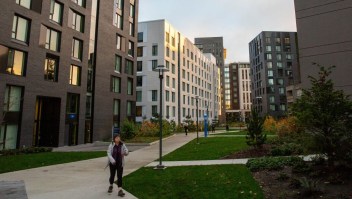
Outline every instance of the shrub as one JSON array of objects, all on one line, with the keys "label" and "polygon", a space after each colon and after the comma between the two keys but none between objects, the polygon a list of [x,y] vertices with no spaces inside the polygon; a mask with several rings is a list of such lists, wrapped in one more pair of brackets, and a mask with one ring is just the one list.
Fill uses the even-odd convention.
[{"label": "shrub", "polygon": [[276,146],[271,149],[271,155],[274,156],[285,156],[294,155],[298,155],[302,154],[304,150],[303,149],[301,145],[294,143],[283,143],[282,145]]},{"label": "shrub", "polygon": [[255,109],[252,109],[251,114],[247,121],[247,129],[248,131],[246,137],[246,141],[249,146],[255,146],[253,147],[258,148],[260,147],[265,143],[266,139],[266,134],[263,133],[263,126],[265,118],[261,118],[258,113]]},{"label": "shrub", "polygon": [[135,137],[136,135],[136,126],[134,122],[126,119],[126,120],[123,121],[121,127],[122,132],[121,133],[121,138],[124,140],[131,139]]},{"label": "shrub", "polygon": [[319,182],[318,180],[309,180],[305,177],[302,177],[300,180],[299,178],[300,184],[303,189],[302,195],[305,197],[309,197],[315,194],[320,192],[320,190],[318,186]]},{"label": "shrub", "polygon": [[140,130],[138,134],[138,136],[147,137],[155,137],[159,135],[158,132],[159,134],[159,127],[158,123],[153,122],[149,121],[144,121],[141,126]]},{"label": "shrub", "polygon": [[293,166],[303,162],[303,159],[298,157],[263,157],[261,158],[251,159],[247,162],[246,166],[252,171],[267,170],[277,170],[281,169],[285,166]]},{"label": "shrub", "polygon": [[263,125],[263,129],[267,132],[271,134],[276,134],[276,120],[271,116],[270,116],[266,117],[266,118]]}]

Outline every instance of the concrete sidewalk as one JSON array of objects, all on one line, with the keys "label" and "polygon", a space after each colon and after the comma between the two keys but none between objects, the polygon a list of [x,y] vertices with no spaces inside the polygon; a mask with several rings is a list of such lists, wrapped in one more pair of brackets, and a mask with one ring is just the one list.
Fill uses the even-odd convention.
[{"label": "concrete sidewalk", "polygon": [[[2,174],[0,174],[0,181],[19,181],[23,180],[25,184],[27,193],[29,199],[60,199],[64,198],[87,199],[100,199],[117,198],[116,186],[113,194],[107,194],[109,170],[108,169],[104,170],[107,163],[107,157],[94,159],[64,164],[50,166],[26,170]],[[124,169],[124,175],[127,175],[136,170],[156,160],[159,156],[159,143],[154,144],[143,148],[130,153],[130,155],[126,157],[126,164]],[[168,139],[163,141],[163,155],[171,152],[187,143],[197,136],[193,133],[186,135],[182,134],[178,134]],[[126,193],[125,199],[135,198],[133,195]]]}]

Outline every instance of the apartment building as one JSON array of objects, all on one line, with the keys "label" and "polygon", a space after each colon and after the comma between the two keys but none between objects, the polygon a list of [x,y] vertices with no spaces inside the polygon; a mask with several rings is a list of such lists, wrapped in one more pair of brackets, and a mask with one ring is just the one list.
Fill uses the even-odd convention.
[{"label": "apartment building", "polygon": [[287,110],[287,106],[286,87],[292,85],[299,81],[299,69],[297,51],[297,33],[293,32],[273,32],[263,31],[249,43],[250,66],[252,97],[252,104],[257,111],[263,116],[267,114],[276,117],[280,117],[285,115]]},{"label": "apartment building", "polygon": [[16,148],[24,146],[38,146],[53,147],[86,143],[109,138],[113,126],[119,126],[121,121],[127,118],[133,119],[135,114],[135,92],[133,88],[135,84],[135,70],[136,60],[135,55],[137,39],[138,0],[16,0],[2,0],[0,4],[1,9],[0,16],[0,113],[1,117],[0,150]]},{"label": "apartment building", "polygon": [[[200,98],[198,99],[199,120],[203,117],[207,112],[210,120],[216,118],[219,114],[220,103],[219,70],[216,64],[216,58],[210,54],[203,54],[189,39],[184,36],[169,23],[165,20],[156,20],[154,21],[140,22],[138,28],[137,73],[137,90],[136,121],[139,122],[150,118],[159,113],[159,100],[163,101],[163,116],[170,121],[172,120],[178,123],[182,123],[187,116],[191,116],[192,120],[196,120],[196,97]],[[159,65],[164,65],[170,70],[164,74],[163,85],[163,98],[160,99],[160,86],[158,74],[152,70]]]}]

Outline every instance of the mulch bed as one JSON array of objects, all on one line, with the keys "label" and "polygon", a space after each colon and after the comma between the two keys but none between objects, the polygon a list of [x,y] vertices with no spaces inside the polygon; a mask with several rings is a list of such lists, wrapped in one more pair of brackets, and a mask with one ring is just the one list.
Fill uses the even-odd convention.
[{"label": "mulch bed", "polygon": [[230,155],[224,157],[223,159],[235,159],[252,158],[259,157],[268,156],[270,155],[271,147],[271,145],[267,144],[265,144],[262,146],[263,147],[258,149],[252,148],[246,150],[240,151]]}]

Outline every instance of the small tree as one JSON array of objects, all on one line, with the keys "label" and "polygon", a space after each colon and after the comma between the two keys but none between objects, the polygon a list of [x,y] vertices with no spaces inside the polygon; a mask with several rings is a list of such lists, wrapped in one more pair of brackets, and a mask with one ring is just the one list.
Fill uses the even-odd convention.
[{"label": "small tree", "polygon": [[246,137],[246,141],[249,146],[254,146],[255,148],[259,148],[265,143],[266,139],[266,134],[263,133],[263,126],[265,119],[265,118],[260,117],[258,113],[254,108],[253,110],[252,108],[250,117],[247,119],[246,123],[248,132],[247,133]]},{"label": "small tree", "polygon": [[320,67],[319,75],[318,78],[309,76],[311,83],[311,88],[303,91],[301,98],[294,103],[292,107],[292,113],[297,117],[299,121],[309,134],[311,134],[315,140],[315,144],[320,150],[321,153],[327,155],[329,166],[334,166],[336,161],[343,161],[347,160],[351,161],[352,153],[352,106],[349,96],[345,95],[343,91],[334,89],[334,85],[332,81],[329,77],[334,67],[325,68],[317,64],[313,64]]}]

